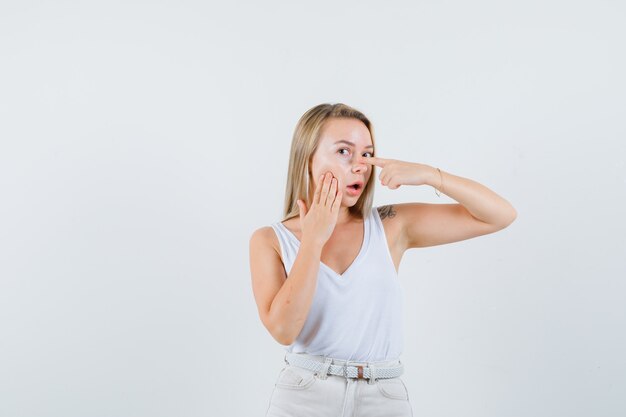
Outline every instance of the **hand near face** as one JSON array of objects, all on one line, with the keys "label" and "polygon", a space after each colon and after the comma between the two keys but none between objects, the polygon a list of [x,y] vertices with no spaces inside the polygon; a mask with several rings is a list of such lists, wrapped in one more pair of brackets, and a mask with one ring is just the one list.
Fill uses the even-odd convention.
[{"label": "hand near face", "polygon": [[383,158],[377,157],[361,157],[359,160],[364,163],[377,166],[381,168],[379,179],[382,185],[394,190],[398,188],[402,185],[427,185],[427,180],[433,173],[433,167],[423,164]]},{"label": "hand near face", "polygon": [[300,214],[300,222],[302,233],[302,242],[309,241],[316,245],[323,246],[330,237],[335,227],[337,221],[343,193],[338,187],[338,180],[329,171],[325,175],[320,177],[317,183],[311,206],[307,209],[305,201],[297,200]]}]

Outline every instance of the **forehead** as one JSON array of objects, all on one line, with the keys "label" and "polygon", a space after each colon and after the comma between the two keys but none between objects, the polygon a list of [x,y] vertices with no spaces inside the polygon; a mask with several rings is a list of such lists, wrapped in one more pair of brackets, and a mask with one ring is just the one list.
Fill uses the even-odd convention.
[{"label": "forehead", "polygon": [[[320,145],[326,147],[334,146],[336,142],[342,140],[352,142],[358,147],[364,147],[373,145],[370,133],[364,123],[357,119],[349,118],[331,118],[326,121],[322,130],[320,140]],[[344,146],[348,144],[343,142],[335,146]]]}]

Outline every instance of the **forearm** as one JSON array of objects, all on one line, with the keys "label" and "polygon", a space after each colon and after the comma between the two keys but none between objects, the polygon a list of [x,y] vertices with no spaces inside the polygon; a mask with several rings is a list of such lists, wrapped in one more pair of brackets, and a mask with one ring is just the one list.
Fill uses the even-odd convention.
[{"label": "forearm", "polygon": [[281,343],[287,345],[292,343],[300,333],[303,327],[311,306],[316,288],[321,256],[322,247],[304,240],[301,244],[287,279],[273,300],[270,310],[270,314]]},{"label": "forearm", "polygon": [[451,174],[441,169],[441,176],[437,168],[431,167],[432,171],[427,181],[428,184],[455,200],[462,205],[476,218],[486,223],[505,226],[510,224],[516,217],[517,213],[514,207],[506,200],[485,186],[473,180]]}]

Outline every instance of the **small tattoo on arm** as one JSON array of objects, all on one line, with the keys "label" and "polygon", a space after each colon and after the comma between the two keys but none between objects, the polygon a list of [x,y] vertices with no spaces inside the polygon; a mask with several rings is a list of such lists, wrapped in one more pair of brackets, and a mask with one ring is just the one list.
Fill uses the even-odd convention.
[{"label": "small tattoo on arm", "polygon": [[396,211],[393,209],[393,205],[386,205],[378,208],[379,216],[380,214],[381,220],[382,220],[388,217],[392,218],[396,215]]}]

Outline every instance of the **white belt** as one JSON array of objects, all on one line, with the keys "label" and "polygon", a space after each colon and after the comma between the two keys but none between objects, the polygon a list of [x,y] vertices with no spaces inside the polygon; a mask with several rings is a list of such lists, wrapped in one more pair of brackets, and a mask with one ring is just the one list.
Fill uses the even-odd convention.
[{"label": "white belt", "polygon": [[400,362],[399,366],[391,367],[375,367],[370,364],[369,366],[365,365],[348,365],[348,361],[341,365],[332,364],[332,358],[325,358],[325,362],[321,362],[306,358],[296,353],[287,352],[285,356],[285,362],[290,365],[301,367],[316,372],[316,374],[333,375],[342,376],[348,378],[367,379],[372,380],[398,377],[404,373],[404,365]]}]

